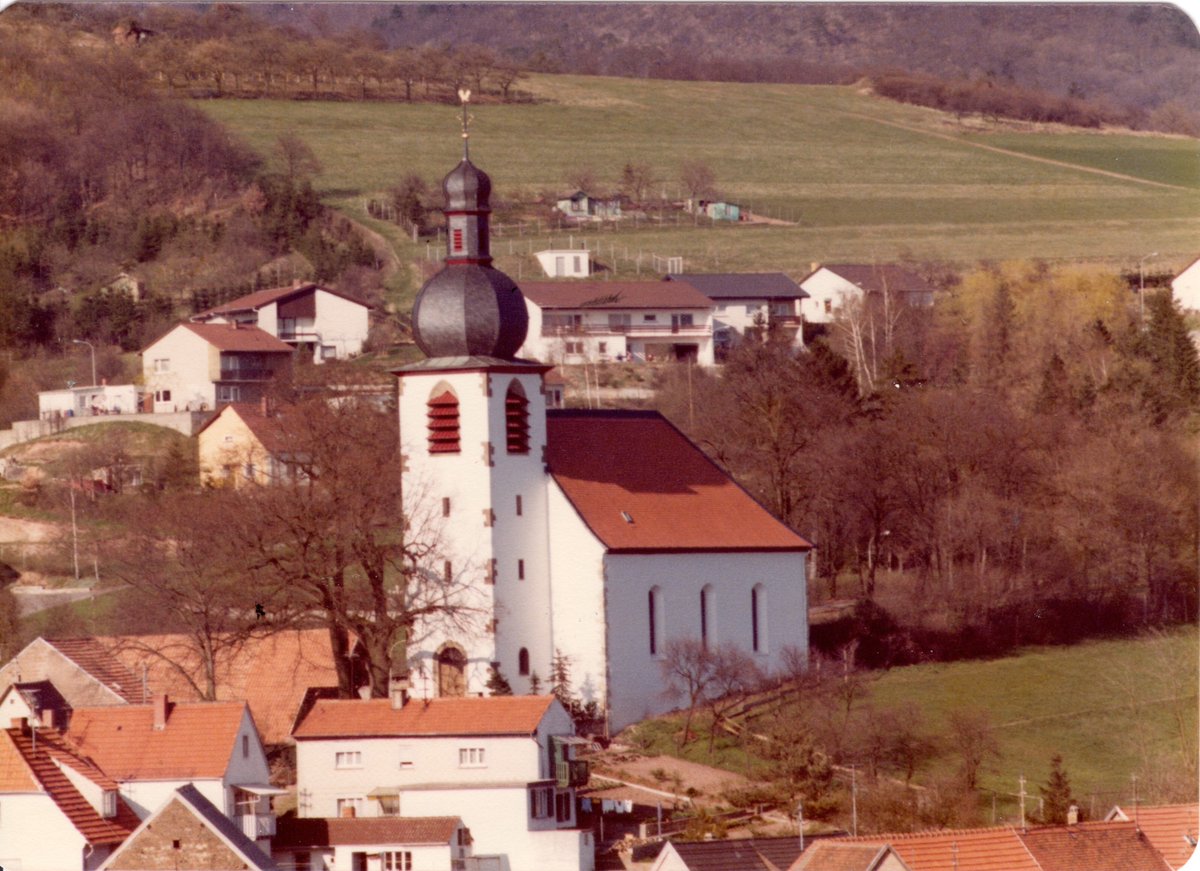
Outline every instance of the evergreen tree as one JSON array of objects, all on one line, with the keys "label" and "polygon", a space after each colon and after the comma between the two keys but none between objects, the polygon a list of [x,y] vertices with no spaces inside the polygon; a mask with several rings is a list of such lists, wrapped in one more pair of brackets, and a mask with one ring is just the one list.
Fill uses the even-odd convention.
[{"label": "evergreen tree", "polygon": [[1181,310],[1169,292],[1159,292],[1150,296],[1147,302],[1149,321],[1146,328],[1146,353],[1151,361],[1158,388],[1155,392],[1160,398],[1162,412],[1169,414],[1174,412],[1185,413],[1196,408],[1200,400],[1200,356],[1191,338]]},{"label": "evergreen tree", "polygon": [[1047,824],[1066,824],[1068,811],[1075,802],[1071,793],[1069,776],[1062,766],[1063,759],[1059,753],[1052,756],[1050,774],[1046,785],[1040,788],[1043,804],[1042,817]]},{"label": "evergreen tree", "polygon": [[569,657],[556,648],[551,665],[551,693],[570,711],[573,703],[570,671],[571,662]]},{"label": "evergreen tree", "polygon": [[541,693],[542,681],[535,669],[529,676],[530,695],[538,695]]},{"label": "evergreen tree", "polygon": [[489,675],[486,683],[486,687],[491,695],[496,696],[509,696],[514,694],[511,685],[494,664],[489,667]]}]

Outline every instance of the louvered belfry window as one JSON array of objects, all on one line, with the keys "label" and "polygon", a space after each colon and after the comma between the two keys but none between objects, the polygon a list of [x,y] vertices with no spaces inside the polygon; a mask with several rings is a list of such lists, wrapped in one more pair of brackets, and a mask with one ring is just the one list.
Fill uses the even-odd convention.
[{"label": "louvered belfry window", "polygon": [[505,406],[507,451],[511,454],[529,454],[529,434],[528,401],[519,385],[515,381],[510,387],[506,395]]},{"label": "louvered belfry window", "polygon": [[428,404],[429,449],[431,454],[460,452],[460,434],[459,403],[453,392],[447,390],[441,394],[431,397]]}]

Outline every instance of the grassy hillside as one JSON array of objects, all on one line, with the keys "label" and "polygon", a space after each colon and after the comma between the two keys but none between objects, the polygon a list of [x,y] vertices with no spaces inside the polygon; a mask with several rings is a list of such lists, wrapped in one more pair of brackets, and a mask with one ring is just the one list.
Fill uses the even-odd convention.
[{"label": "grassy hillside", "polygon": [[[1159,801],[1188,780],[1180,763],[1186,749],[1195,760],[1197,727],[1197,631],[1192,628],[1161,636],[1089,643],[1067,648],[1037,648],[997,660],[913,666],[879,673],[870,681],[869,697],[861,702],[883,711],[912,701],[923,716],[922,731],[943,736],[936,756],[918,774],[914,782],[925,783],[955,773],[959,757],[946,738],[948,714],[959,709],[987,710],[1001,754],[985,762],[981,774],[985,818],[990,818],[991,794],[996,794],[997,819],[1015,819],[1020,775],[1026,776],[1031,809],[1036,807],[1039,784],[1045,783],[1052,754],[1061,753],[1075,795],[1086,811],[1102,813],[1114,803],[1131,801],[1131,774],[1139,774],[1139,796]],[[703,736],[686,747],[686,757],[741,772],[748,771],[744,748],[724,735],[710,758]],[[650,751],[674,754],[680,722],[671,717],[634,726],[626,736],[649,744]],[[698,731],[705,736],[708,718],[701,716]]]},{"label": "grassy hillside", "polygon": [[[1190,260],[1200,233],[1200,147],[1195,140],[1138,135],[996,131],[931,110],[891,103],[847,87],[680,82],[537,75],[527,85],[545,103],[473,106],[472,157],[491,174],[500,197],[564,190],[571,170],[591,166],[603,183],[615,184],[626,161],[649,163],[663,180],[655,192],[680,197],[679,162],[701,157],[714,167],[722,194],[761,213],[795,221],[794,225],[698,229],[687,226],[602,234],[602,259],[632,274],[635,254],[683,255],[689,270],[781,269],[802,274],[812,261],[892,259],[902,256],[968,262],[983,258],[1090,259],[1128,266],[1148,251],[1160,251],[1159,264]],[[210,100],[202,106],[265,152],[281,132],[294,131],[312,146],[326,168],[318,183],[328,201],[362,218],[364,195],[385,191],[409,171],[438,180],[458,157],[458,113],[453,106]],[[516,255],[550,242],[543,237],[497,240],[500,267],[528,275],[533,260]],[[393,233],[404,254],[419,253]]]}]

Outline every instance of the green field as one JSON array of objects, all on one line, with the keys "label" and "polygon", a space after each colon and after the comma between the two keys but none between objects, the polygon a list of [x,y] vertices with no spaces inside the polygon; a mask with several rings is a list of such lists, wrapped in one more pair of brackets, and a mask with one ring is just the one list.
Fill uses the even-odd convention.
[{"label": "green field", "polygon": [[[491,175],[499,198],[524,200],[537,191],[563,192],[571,170],[591,166],[604,183],[615,184],[626,161],[647,162],[663,180],[656,193],[680,198],[679,163],[688,158],[705,158],[715,170],[722,193],[760,213],[794,221],[790,226],[697,228],[687,225],[603,233],[601,260],[632,276],[638,254],[647,273],[650,254],[684,256],[686,270],[780,269],[802,275],[813,261],[888,260],[905,255],[958,262],[1032,257],[1100,261],[1128,267],[1148,251],[1158,251],[1160,266],[1190,262],[1200,238],[1200,147],[1195,140],[1140,135],[984,132],[931,110],[891,103],[847,87],[733,84],[536,75],[526,85],[543,103],[473,106],[472,158]],[[361,219],[366,196],[384,192],[409,171],[438,180],[460,154],[458,110],[447,105],[227,100],[199,103],[266,154],[278,134],[293,130],[311,145],[326,168],[317,184],[328,202]],[[514,274],[534,268],[528,252],[550,243],[547,232],[535,238],[497,239],[498,265]],[[1060,166],[978,148],[980,143],[1075,165]],[[1116,171],[1160,185],[1105,176],[1090,170]],[[391,233],[403,256],[418,255],[414,246]]]}]

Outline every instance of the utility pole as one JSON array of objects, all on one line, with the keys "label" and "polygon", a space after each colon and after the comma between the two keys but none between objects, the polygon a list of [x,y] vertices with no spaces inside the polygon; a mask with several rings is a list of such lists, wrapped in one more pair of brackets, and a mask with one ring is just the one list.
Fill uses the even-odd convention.
[{"label": "utility pole", "polygon": [[1159,252],[1153,252],[1139,259],[1138,263],[1139,267],[1139,295],[1140,323],[1144,324],[1145,317],[1144,296],[1144,265],[1145,261],[1157,256]]},{"label": "utility pole", "polygon": [[857,837],[857,791],[856,770],[856,766],[851,766],[852,776],[852,834]]},{"label": "utility pole", "polygon": [[1019,778],[1019,795],[1020,817],[1020,825],[1023,832],[1026,828],[1026,814],[1025,805],[1026,793],[1025,789],[1026,781],[1025,777],[1022,773]]}]

